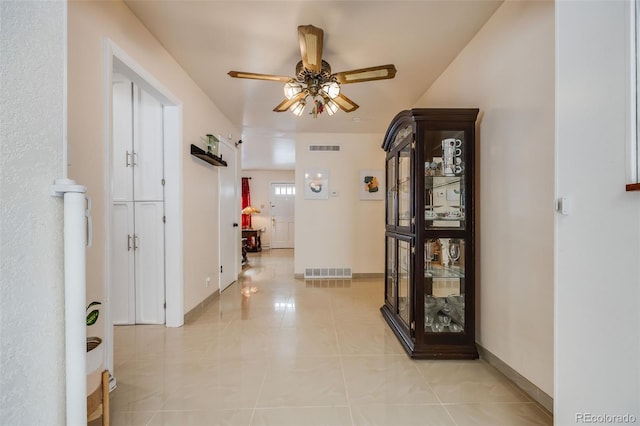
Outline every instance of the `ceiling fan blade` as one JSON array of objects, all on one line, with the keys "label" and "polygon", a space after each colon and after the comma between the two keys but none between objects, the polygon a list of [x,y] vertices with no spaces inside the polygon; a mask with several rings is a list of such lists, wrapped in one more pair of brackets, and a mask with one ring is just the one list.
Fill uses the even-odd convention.
[{"label": "ceiling fan blade", "polygon": [[350,99],[345,96],[341,93],[336,97],[331,100],[336,103],[342,110],[348,113],[354,111],[359,108],[359,105],[358,105]]},{"label": "ceiling fan blade", "polygon": [[282,82],[286,83],[292,79],[291,77],[280,76],[274,75],[245,72],[233,71],[229,71],[228,75],[235,78],[242,78],[249,79],[264,80]]},{"label": "ceiling fan blade", "polygon": [[335,78],[340,84],[344,84],[368,81],[394,78],[396,73],[396,67],[392,64],[385,65],[365,68],[347,71],[339,72],[335,74]]},{"label": "ceiling fan blade", "polygon": [[304,26],[298,26],[298,31],[301,55],[303,66],[307,69],[313,72],[320,72],[322,68],[322,62],[323,40],[324,33],[322,29],[311,25]]},{"label": "ceiling fan blade", "polygon": [[294,104],[299,101],[303,100],[308,94],[306,91],[302,91],[290,99],[285,99],[278,105],[272,110],[275,112],[282,112],[286,111]]}]

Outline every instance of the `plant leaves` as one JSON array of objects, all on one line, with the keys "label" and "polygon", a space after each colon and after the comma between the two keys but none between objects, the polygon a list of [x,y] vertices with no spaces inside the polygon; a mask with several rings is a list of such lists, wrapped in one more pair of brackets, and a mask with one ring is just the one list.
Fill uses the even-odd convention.
[{"label": "plant leaves", "polygon": [[99,315],[99,311],[97,309],[92,311],[87,315],[86,320],[86,325],[89,326],[94,325],[98,319]]},{"label": "plant leaves", "polygon": [[94,301],[92,302],[87,306],[86,310],[87,310],[91,307],[96,305],[100,305],[101,303],[102,302]]}]

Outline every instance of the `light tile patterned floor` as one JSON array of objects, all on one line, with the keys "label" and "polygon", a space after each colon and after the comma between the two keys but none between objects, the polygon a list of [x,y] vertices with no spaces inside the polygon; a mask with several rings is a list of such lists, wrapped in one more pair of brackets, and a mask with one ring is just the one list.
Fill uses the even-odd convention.
[{"label": "light tile patterned floor", "polygon": [[293,278],[293,252],[289,250],[271,250],[250,256],[250,268],[194,321],[176,329],[153,326],[121,326],[115,328],[115,370],[118,386],[111,394],[111,419],[113,425],[270,425],[278,426],[337,425],[488,425],[552,425],[552,417],[484,361],[419,361],[408,358],[378,311],[383,301],[383,279],[362,279],[307,282]]}]

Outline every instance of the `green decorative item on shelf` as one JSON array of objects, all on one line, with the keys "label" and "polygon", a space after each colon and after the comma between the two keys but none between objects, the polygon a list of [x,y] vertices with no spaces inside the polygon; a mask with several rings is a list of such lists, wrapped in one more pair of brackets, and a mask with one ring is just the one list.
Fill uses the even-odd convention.
[{"label": "green decorative item on shelf", "polygon": [[[89,312],[88,313],[86,319],[86,325],[89,326],[93,325],[97,322],[99,315],[99,311],[98,309],[94,309]],[[89,311],[90,308],[94,306],[101,305],[101,302],[93,301],[87,306],[86,311]]]},{"label": "green decorative item on shelf", "polygon": [[211,134],[206,134],[207,139],[206,141],[207,153],[210,154],[218,156],[219,144],[219,139],[215,136]]}]

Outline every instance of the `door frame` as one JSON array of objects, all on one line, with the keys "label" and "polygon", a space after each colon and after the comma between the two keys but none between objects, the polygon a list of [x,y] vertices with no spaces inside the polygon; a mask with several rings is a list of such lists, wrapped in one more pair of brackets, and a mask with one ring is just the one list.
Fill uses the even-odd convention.
[{"label": "door frame", "polygon": [[[183,113],[182,102],[168,90],[150,73],[140,65],[122,49],[107,37],[104,42],[104,140],[105,178],[104,182],[105,238],[105,267],[104,280],[105,306],[110,306],[110,272],[111,262],[112,198],[111,189],[113,156],[112,151],[112,128],[113,124],[112,111],[113,102],[112,93],[113,71],[124,75],[163,103],[164,139],[165,211],[169,219],[165,225],[165,299],[166,303],[165,320],[166,327],[178,327],[184,324],[183,263],[183,196],[182,192],[183,170],[182,135]],[[109,371],[114,372],[113,351],[113,329],[109,309],[104,309],[104,334],[107,347],[106,354],[106,364]]]}]

